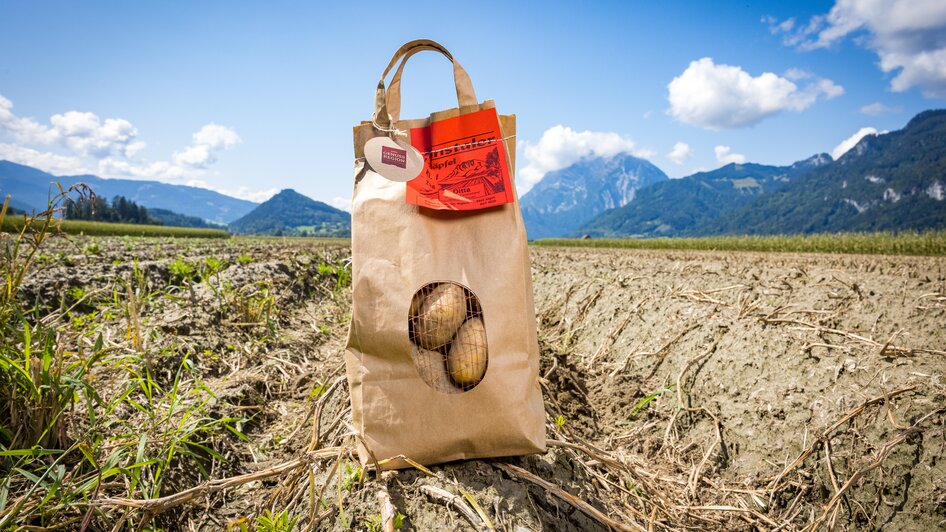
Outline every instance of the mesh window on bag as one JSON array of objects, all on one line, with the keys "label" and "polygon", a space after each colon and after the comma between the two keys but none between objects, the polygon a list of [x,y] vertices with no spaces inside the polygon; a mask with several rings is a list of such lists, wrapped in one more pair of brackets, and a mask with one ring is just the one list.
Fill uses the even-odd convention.
[{"label": "mesh window on bag", "polygon": [[428,283],[414,294],[409,311],[408,324],[412,358],[416,369],[426,384],[443,393],[458,393],[472,389],[481,381],[486,372],[488,360],[486,335],[482,312],[478,297],[466,288],[454,282]]}]

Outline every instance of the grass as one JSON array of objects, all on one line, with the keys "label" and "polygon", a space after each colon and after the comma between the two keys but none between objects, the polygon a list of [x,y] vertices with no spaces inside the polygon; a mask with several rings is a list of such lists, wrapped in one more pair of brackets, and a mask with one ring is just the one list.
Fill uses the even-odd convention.
[{"label": "grass", "polygon": [[[104,236],[182,237],[187,238],[227,238],[231,236],[229,232],[219,229],[193,228],[135,224],[128,224],[72,220],[62,220],[54,218],[51,225],[51,229],[57,229],[64,233],[77,235]],[[1,232],[14,233],[19,232],[27,222],[24,217],[16,216],[9,216],[4,219],[0,228]]]},{"label": "grass", "polygon": [[[34,265],[43,263],[45,241],[57,237],[57,206],[72,189],[55,198],[46,211],[30,218],[7,219],[7,201],[0,208],[0,226],[18,229],[0,233],[0,405],[0,530],[111,529],[116,516],[88,505],[91,499],[108,494],[148,498],[158,497],[172,487],[210,477],[214,467],[220,468],[229,462],[222,454],[235,441],[249,442],[240,427],[250,418],[221,414],[222,403],[206,385],[187,351],[180,357],[173,347],[155,348],[152,335],[143,331],[139,317],[142,310],[169,297],[168,289],[150,287],[136,260],[131,274],[113,286],[111,297],[101,297],[78,285],[63,292],[64,305],[40,308],[16,296]],[[182,274],[213,276],[227,266],[223,260],[208,259],[198,266],[187,264]],[[260,523],[265,529],[288,530],[293,526],[281,516],[267,515]],[[121,319],[127,326],[127,334],[109,337],[102,332]],[[162,379],[155,372],[171,362],[177,370]],[[95,255],[102,251],[92,242],[82,252]],[[81,305],[87,305],[89,313],[72,313]],[[114,528],[121,529],[124,518]]]},{"label": "grass", "polygon": [[532,242],[534,246],[613,248],[733,251],[779,252],[806,252],[852,254],[946,256],[946,231],[929,231],[920,233],[915,232],[891,233],[847,233],[800,235],[744,236],[723,236],[694,238],[614,239],[543,239]]}]

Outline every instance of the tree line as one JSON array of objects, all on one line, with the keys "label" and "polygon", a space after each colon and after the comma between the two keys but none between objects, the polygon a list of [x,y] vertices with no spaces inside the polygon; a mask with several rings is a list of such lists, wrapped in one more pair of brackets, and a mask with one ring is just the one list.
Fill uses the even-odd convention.
[{"label": "tree line", "polygon": [[64,218],[74,220],[100,221],[105,222],[139,224],[161,225],[160,221],[149,216],[148,210],[143,206],[139,205],[123,196],[119,195],[114,197],[111,202],[99,196],[83,197],[76,199],[70,199],[65,206]]}]

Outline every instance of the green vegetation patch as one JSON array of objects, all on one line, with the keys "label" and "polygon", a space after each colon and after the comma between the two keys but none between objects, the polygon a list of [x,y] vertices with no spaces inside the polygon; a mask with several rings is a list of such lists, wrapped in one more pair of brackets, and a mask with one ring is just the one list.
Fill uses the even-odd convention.
[{"label": "green vegetation patch", "polygon": [[692,238],[614,239],[543,239],[532,242],[534,246],[589,247],[647,249],[779,252],[812,252],[823,253],[940,256],[946,255],[946,231],[888,233],[844,233],[801,235],[747,236],[727,236]]},{"label": "green vegetation patch", "polygon": [[[63,232],[69,234],[80,234],[94,236],[141,236],[164,237],[217,238],[229,238],[231,233],[221,229],[196,228],[100,222],[77,220],[55,220],[52,225]],[[12,216],[3,220],[1,230],[5,232],[19,232],[23,226],[25,218],[17,216]]]}]

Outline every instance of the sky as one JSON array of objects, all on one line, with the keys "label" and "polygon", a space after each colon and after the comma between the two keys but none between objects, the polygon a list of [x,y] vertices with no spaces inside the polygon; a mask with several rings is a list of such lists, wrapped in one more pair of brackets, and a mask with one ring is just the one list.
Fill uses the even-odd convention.
[{"label": "sky", "polygon": [[[479,100],[494,99],[500,114],[517,114],[517,188],[521,196],[547,173],[588,157],[629,153],[648,159],[674,179],[736,161],[783,165],[823,152],[838,156],[862,135],[900,129],[919,111],[943,107],[946,96],[946,2],[939,0],[847,0],[807,2],[396,2],[135,2],[0,0],[0,157],[59,175],[89,174],[196,185],[259,202],[286,187],[341,208],[349,208],[352,188],[352,126],[371,118],[376,81],[395,50],[410,39],[431,38],[446,46],[470,74]],[[412,57],[404,72],[402,118],[418,118],[457,105],[450,63],[437,53],[425,52]]]}]

